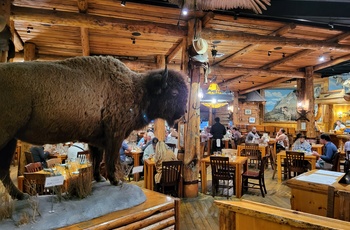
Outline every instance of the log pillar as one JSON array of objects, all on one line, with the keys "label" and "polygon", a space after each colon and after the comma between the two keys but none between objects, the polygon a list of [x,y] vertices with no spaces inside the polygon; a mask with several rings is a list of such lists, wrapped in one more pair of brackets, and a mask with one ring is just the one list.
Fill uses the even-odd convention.
[{"label": "log pillar", "polygon": [[36,56],[36,45],[33,43],[26,42],[24,45],[24,61],[31,61],[35,60]]},{"label": "log pillar", "polygon": [[[154,122],[154,133],[156,137],[157,137],[159,141],[165,141],[165,120],[161,119],[156,119]],[[165,56],[163,55],[157,55],[156,58],[156,65],[158,69],[162,69],[165,68],[165,62],[166,64]]]},{"label": "log pillar", "polygon": [[[306,67],[305,72],[305,79],[297,79],[297,88],[298,92],[297,99],[297,103],[301,103],[304,109],[308,111],[308,112],[305,117],[309,120],[303,119],[299,119],[297,122],[297,130],[303,131],[306,135],[307,137],[311,138],[315,138],[316,136],[315,122],[314,107],[314,100],[313,79],[313,67]],[[305,129],[301,129],[303,128],[303,123],[306,124],[306,125]]]},{"label": "log pillar", "polygon": [[233,108],[233,123],[236,128],[239,123],[239,104],[238,95],[239,97],[237,90],[236,92],[232,92],[234,93]]},{"label": "log pillar", "polygon": [[[10,25],[10,16],[11,6],[12,0],[2,0],[0,6],[0,32],[1,32],[6,29],[6,25]],[[8,52],[7,50],[0,50],[0,62],[7,62]]]},{"label": "log pillar", "polygon": [[[197,197],[198,195],[198,187],[199,163],[197,159],[201,159],[198,156],[200,152],[199,150],[200,142],[200,100],[198,96],[200,88],[200,73],[201,63],[190,61],[189,70],[188,70],[191,81],[189,92],[189,97],[188,101],[186,118],[187,122],[185,128],[185,145],[184,168],[184,197],[188,198]],[[201,30],[202,24],[200,20],[196,19],[193,19],[188,22],[188,36],[186,40],[186,48],[187,56],[192,41],[195,36],[195,30],[199,34]],[[189,64],[187,62],[185,65]],[[193,29],[196,27],[196,30]]]}]

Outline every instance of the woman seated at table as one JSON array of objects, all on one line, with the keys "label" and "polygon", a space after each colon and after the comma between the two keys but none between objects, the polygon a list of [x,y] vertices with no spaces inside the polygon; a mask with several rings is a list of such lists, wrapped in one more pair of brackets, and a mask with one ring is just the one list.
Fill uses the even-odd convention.
[{"label": "woman seated at table", "polygon": [[281,128],[277,133],[277,134],[275,139],[277,143],[276,146],[276,151],[279,152],[281,150],[288,150],[289,145],[289,141],[288,137],[285,133],[285,129]]},{"label": "woman seated at table", "polygon": [[165,161],[170,161],[177,160],[175,155],[173,151],[172,150],[167,148],[167,146],[163,141],[159,141],[156,146],[155,151],[155,157],[154,155],[156,170],[155,179],[156,187],[158,187],[157,184],[159,184],[161,179],[162,173],[162,162]]},{"label": "woman seated at table", "polygon": [[312,148],[309,142],[306,141],[306,136],[302,134],[297,134],[297,138],[293,145],[293,146],[292,150],[294,151],[311,152],[312,152],[311,149]]}]

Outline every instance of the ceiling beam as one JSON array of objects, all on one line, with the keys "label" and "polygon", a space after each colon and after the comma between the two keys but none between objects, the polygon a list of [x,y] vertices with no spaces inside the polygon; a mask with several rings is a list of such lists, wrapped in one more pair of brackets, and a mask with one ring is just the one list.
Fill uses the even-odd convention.
[{"label": "ceiling beam", "polygon": [[208,24],[214,19],[215,15],[212,11],[208,12],[207,12],[202,19],[202,26],[203,28],[207,27]]},{"label": "ceiling beam", "polygon": [[350,60],[350,54],[348,54],[330,61],[328,62],[323,63],[315,66],[313,67],[314,71],[316,71],[332,66],[336,65],[345,61],[346,61]]},{"label": "ceiling beam", "polygon": [[350,46],[331,43],[332,42],[311,40],[289,38],[281,37],[277,37],[261,35],[238,32],[226,31],[220,31],[206,28],[202,30],[202,37],[208,40],[220,40],[233,41],[241,43],[250,43],[264,45],[283,46],[288,47],[292,47],[305,49],[322,50],[334,50],[342,52],[350,52]]},{"label": "ceiling beam", "polygon": [[[259,47],[259,44],[252,44],[248,45],[242,49],[230,55],[229,55],[225,58],[213,64],[216,65],[222,63],[227,63],[225,62],[231,61],[236,58],[242,57],[244,55],[252,51],[253,51]],[[282,36],[282,35],[287,33],[291,30],[296,28],[296,25],[293,23],[286,25],[268,35],[271,36]]]},{"label": "ceiling beam", "polygon": [[239,90],[239,94],[244,94],[254,91],[267,88],[274,87],[278,84],[286,81],[290,79],[287,78],[280,78],[276,79],[267,83],[261,84],[254,87],[252,87],[248,89],[240,91]]},{"label": "ceiling beam", "polygon": [[11,11],[11,19],[15,21],[36,22],[45,24],[78,27],[85,27],[91,29],[119,30],[124,31],[133,32],[137,31],[143,34],[158,34],[170,36],[181,37],[187,34],[186,28],[177,26],[158,23],[152,23],[144,21],[139,21],[122,19],[116,18],[70,12],[66,12],[54,10],[49,10],[30,8],[16,6],[12,6]]},{"label": "ceiling beam", "polygon": [[166,58],[166,62],[167,64],[171,62],[182,48],[184,46],[183,44],[185,41],[185,39],[180,39],[180,41],[175,48]]}]

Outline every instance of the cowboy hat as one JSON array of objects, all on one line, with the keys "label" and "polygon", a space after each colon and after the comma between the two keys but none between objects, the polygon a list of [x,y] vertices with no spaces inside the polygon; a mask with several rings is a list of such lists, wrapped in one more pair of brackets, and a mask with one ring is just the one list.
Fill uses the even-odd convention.
[{"label": "cowboy hat", "polygon": [[198,54],[202,54],[206,53],[208,48],[208,44],[206,40],[201,38],[197,38],[199,39],[194,39],[193,42],[193,47],[197,53]]}]

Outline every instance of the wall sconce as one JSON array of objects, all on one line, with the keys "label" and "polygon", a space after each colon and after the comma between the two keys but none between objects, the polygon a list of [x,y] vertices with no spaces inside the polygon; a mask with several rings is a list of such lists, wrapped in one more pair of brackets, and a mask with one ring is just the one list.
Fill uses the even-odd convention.
[{"label": "wall sconce", "polygon": [[338,116],[341,120],[343,113],[342,112],[338,112]]},{"label": "wall sconce", "polygon": [[307,100],[302,101],[304,102],[298,102],[297,107],[297,113],[299,114],[299,118],[296,119],[296,121],[300,120],[302,121],[306,120],[308,121],[310,120],[306,117],[308,112],[310,111],[308,111],[309,105],[309,101]]}]

